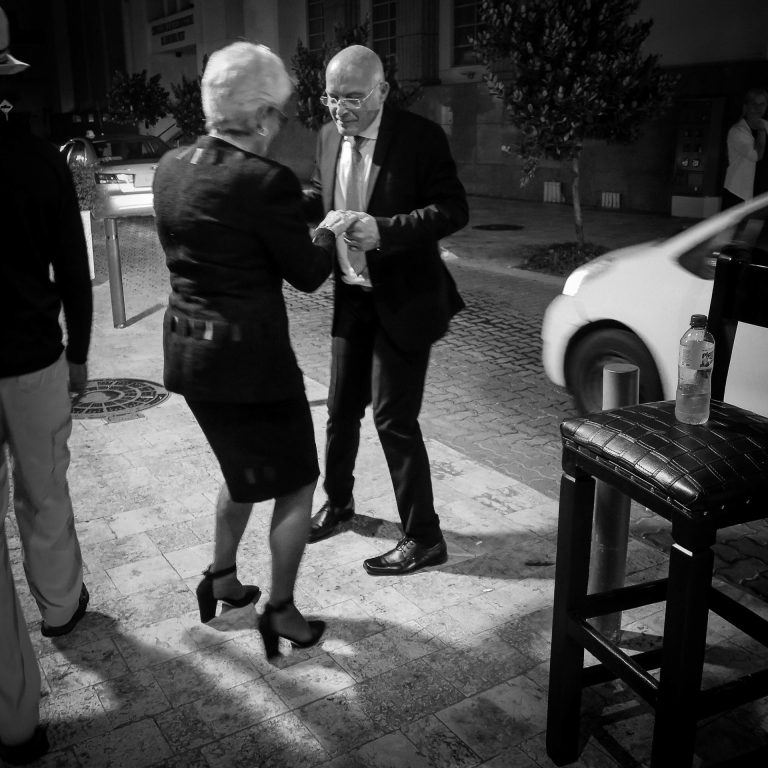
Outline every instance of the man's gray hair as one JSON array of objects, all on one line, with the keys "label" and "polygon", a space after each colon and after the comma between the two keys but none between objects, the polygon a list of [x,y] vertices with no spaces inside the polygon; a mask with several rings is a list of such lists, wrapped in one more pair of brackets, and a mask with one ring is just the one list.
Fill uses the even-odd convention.
[{"label": "man's gray hair", "polygon": [[207,130],[221,133],[238,134],[248,131],[248,121],[260,107],[269,106],[282,107],[292,92],[292,82],[281,59],[266,46],[245,42],[235,42],[213,53],[207,63],[201,85],[201,95]]}]

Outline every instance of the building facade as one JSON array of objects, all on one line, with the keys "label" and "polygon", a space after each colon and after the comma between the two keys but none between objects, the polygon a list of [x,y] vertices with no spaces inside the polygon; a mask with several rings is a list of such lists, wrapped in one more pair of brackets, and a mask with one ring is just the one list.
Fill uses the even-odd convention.
[{"label": "building facade", "polygon": [[[530,184],[520,187],[520,164],[514,151],[517,133],[505,119],[501,103],[491,97],[483,81],[482,68],[474,62],[470,40],[476,28],[478,0],[97,0],[3,0],[23,30],[19,54],[23,59],[25,40],[44,39],[44,55],[55,60],[54,87],[39,97],[47,102],[51,133],[61,133],[61,121],[76,115],[80,128],[105,109],[105,93],[114,70],[160,74],[163,86],[199,75],[207,54],[240,38],[265,43],[282,56],[289,68],[299,40],[313,50],[334,39],[334,28],[347,29],[369,19],[372,39],[368,42],[382,57],[395,56],[400,81],[421,83],[423,95],[410,108],[440,123],[447,133],[464,182],[470,193],[533,200],[570,200],[570,169],[555,162],[545,161]],[[638,17],[654,21],[645,52],[658,55],[662,66],[680,75],[674,104],[662,117],[643,126],[641,137],[629,147],[589,141],[582,154],[581,192],[584,205],[703,216],[717,209],[725,162],[725,135],[730,124],[739,118],[743,90],[755,84],[768,86],[768,2],[758,0],[641,0]],[[277,157],[306,179],[311,172],[315,136],[293,121],[273,148]],[[46,18],[52,28],[39,36],[31,28]],[[171,131],[171,119],[154,127],[154,134]]]}]

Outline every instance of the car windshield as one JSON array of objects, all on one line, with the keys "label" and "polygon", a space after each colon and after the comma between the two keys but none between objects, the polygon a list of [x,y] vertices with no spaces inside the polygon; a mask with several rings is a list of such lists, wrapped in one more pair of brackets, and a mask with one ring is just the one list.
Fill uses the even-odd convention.
[{"label": "car windshield", "polygon": [[162,140],[156,137],[142,136],[116,139],[97,139],[92,142],[98,157],[101,162],[135,160],[148,160],[159,159],[169,148]]}]

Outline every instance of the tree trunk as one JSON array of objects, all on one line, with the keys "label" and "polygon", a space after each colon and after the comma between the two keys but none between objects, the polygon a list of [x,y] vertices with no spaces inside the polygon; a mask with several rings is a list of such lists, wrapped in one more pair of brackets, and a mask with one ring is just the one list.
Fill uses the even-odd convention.
[{"label": "tree trunk", "polygon": [[572,162],[573,177],[572,186],[572,192],[574,219],[577,241],[580,249],[584,247],[584,240],[583,223],[580,196],[580,175],[579,162],[580,152],[574,155]]}]

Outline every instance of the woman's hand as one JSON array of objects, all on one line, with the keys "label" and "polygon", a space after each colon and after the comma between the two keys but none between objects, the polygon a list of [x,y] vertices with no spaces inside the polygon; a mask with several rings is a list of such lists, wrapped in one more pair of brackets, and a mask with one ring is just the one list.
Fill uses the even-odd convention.
[{"label": "woman's hand", "polygon": [[317,229],[324,228],[329,229],[337,237],[343,233],[359,219],[361,214],[356,212],[348,211],[333,210],[328,213],[323,220],[318,224]]}]

